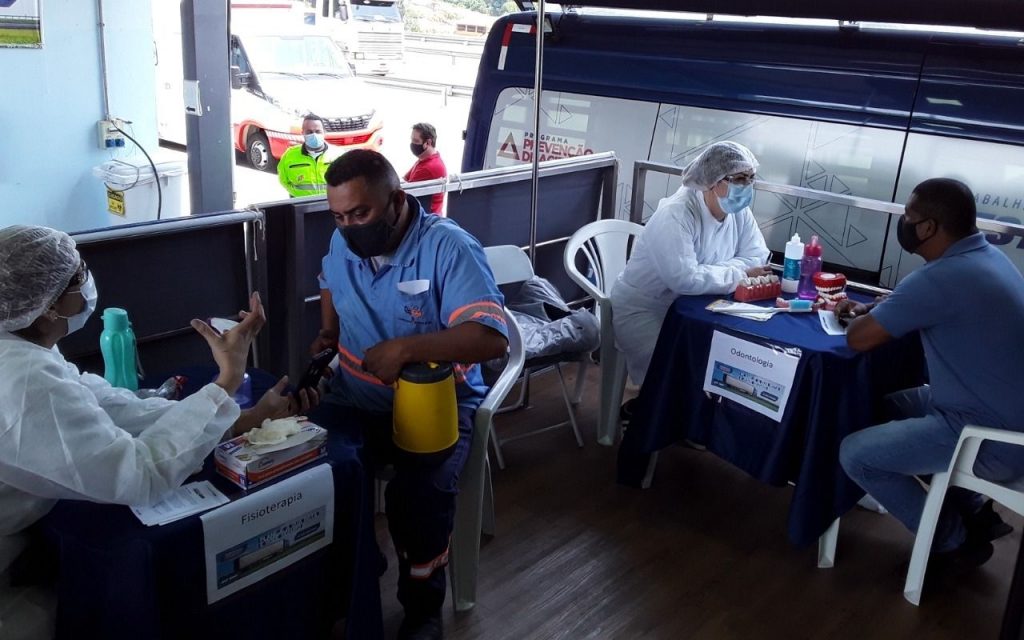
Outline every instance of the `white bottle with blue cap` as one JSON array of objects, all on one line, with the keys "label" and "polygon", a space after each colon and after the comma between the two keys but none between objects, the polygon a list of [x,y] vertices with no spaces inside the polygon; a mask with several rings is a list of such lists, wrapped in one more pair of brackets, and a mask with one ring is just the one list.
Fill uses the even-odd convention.
[{"label": "white bottle with blue cap", "polygon": [[801,241],[799,234],[795,233],[785,247],[783,271],[781,283],[781,288],[783,293],[797,293],[798,289],[801,272],[800,267],[804,252],[804,245]]}]

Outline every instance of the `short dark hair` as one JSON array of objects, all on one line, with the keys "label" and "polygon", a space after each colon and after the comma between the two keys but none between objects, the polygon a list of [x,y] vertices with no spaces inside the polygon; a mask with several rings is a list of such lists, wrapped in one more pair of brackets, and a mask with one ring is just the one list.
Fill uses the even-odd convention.
[{"label": "short dark hair", "polygon": [[319,116],[313,113],[308,113],[302,117],[302,122],[310,120],[315,121],[319,121],[323,125],[323,119]]},{"label": "short dark hair", "polygon": [[422,138],[431,140],[432,144],[436,145],[437,138],[436,129],[434,126],[428,123],[423,122],[412,125],[412,129],[419,132]]},{"label": "short dark hair", "polygon": [[923,181],[914,188],[911,195],[915,198],[914,207],[924,216],[935,219],[938,225],[954,238],[963,238],[977,231],[976,222],[977,213],[974,195],[969,187],[961,181],[949,178],[934,178]]},{"label": "short dark hair", "polygon": [[329,186],[335,187],[354,179],[362,177],[371,188],[383,195],[387,195],[399,188],[400,182],[396,171],[386,158],[378,152],[367,149],[356,149],[347,152],[333,161],[326,171],[325,180]]}]

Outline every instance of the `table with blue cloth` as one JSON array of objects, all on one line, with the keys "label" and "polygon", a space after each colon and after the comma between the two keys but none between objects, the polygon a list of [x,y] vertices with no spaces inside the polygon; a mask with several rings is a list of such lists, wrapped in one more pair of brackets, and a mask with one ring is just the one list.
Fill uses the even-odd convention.
[{"label": "table with blue cloth", "polygon": [[[837,455],[844,436],[882,421],[885,394],[921,385],[924,380],[924,356],[917,335],[890,342],[870,352],[858,353],[846,346],[845,336],[828,336],[822,328],[817,313],[778,313],[766,322],[711,312],[705,307],[721,296],[682,296],[669,308],[630,424],[623,437],[618,456],[618,479],[621,484],[640,487],[653,452],[686,439],[699,444],[760,480],[776,486],[795,483],[788,520],[788,538],[799,547],[813,543],[864,494],[843,472]],[[715,330],[757,343],[799,348],[802,352],[787,405],[779,422],[728,399],[704,393],[703,387],[712,338]],[[851,293],[853,299],[869,303],[870,298]]]},{"label": "table with blue cloth", "polygon": [[[355,449],[328,433],[328,459],[333,471],[335,499],[334,543],[212,605],[207,603],[203,529],[199,514],[161,526],[145,527],[127,507],[79,501],[62,501],[40,522],[42,533],[59,555],[57,638],[150,639],[205,638],[277,639],[282,638],[327,638],[336,618],[346,616],[346,638],[373,639],[382,637],[382,619],[378,581],[381,559],[375,539],[370,483]],[[244,491],[216,473],[210,455],[201,473],[188,481],[209,480],[232,501],[260,489]],[[181,372],[189,378],[186,394],[209,382],[215,370],[205,368]],[[264,372],[251,371],[253,398],[258,399],[276,380]]]}]

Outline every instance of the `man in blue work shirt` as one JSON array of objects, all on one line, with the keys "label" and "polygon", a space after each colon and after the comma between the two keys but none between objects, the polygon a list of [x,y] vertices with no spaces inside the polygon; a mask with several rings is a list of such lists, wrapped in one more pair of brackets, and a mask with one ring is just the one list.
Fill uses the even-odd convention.
[{"label": "man in blue work shirt", "polygon": [[[969,424],[1021,431],[1019,385],[1024,369],[1024,341],[1020,334],[1024,321],[1024,277],[1003,253],[991,246],[976,226],[976,205],[971,189],[959,181],[941,178],[924,181],[912,191],[896,234],[902,249],[922,256],[927,263],[904,278],[890,295],[873,306],[847,302],[835,310],[840,319],[849,320],[847,343],[862,352],[914,331],[920,332],[928,367],[930,385],[896,399],[905,418],[850,434],[841,444],[840,460],[848,475],[910,529],[916,533],[927,494],[915,477],[947,471],[962,429]],[[992,554],[991,540],[1010,531],[979,495],[956,487],[948,491],[932,548],[929,569],[960,571],[985,563]],[[990,442],[982,447],[974,472],[980,477],[1002,483],[1024,475],[1024,448]]]},{"label": "man in blue work shirt", "polygon": [[[389,527],[399,559],[399,599],[406,612],[398,638],[442,638],[441,609],[445,595],[445,567],[453,523],[458,477],[469,451],[473,417],[487,390],[477,363],[503,356],[508,345],[502,298],[478,241],[452,221],[427,213],[416,199],[401,190],[397,172],[379,152],[353,149],[333,162],[326,173],[328,204],[337,224],[320,275],[322,327],[311,351],[338,345],[340,366],[319,409],[309,417],[330,430],[345,430],[352,442],[365,444],[370,464],[394,461],[396,475],[387,485],[386,506]],[[459,439],[445,460],[429,462],[411,460],[409,456],[396,456],[390,439],[393,385],[406,364],[432,361],[452,362],[455,369]]]}]

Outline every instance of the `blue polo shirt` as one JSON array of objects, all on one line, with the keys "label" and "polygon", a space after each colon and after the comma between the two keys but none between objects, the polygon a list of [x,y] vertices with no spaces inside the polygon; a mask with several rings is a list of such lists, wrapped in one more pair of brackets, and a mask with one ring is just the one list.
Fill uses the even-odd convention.
[{"label": "blue polo shirt", "polygon": [[928,368],[934,409],[956,429],[969,424],[1024,431],[1020,393],[1024,372],[1024,278],[1012,262],[979,232],[960,240],[948,248],[941,258],[927,263],[904,278],[888,298],[874,308],[871,314],[889,334],[899,337],[915,330],[920,331]]},{"label": "blue polo shirt", "polygon": [[[425,212],[417,200],[406,194],[413,218],[400,245],[375,272],[370,259],[361,259],[350,251],[341,233],[335,229],[328,253],[323,259],[319,281],[321,289],[329,289],[340,321],[339,352],[340,373],[331,379],[331,400],[372,411],[391,412],[394,389],[362,369],[364,351],[381,342],[399,337],[436,332],[469,321],[481,323],[507,335],[502,300],[480,243],[453,221]],[[459,406],[474,408],[478,407],[487,392],[479,366],[454,363]]]}]

